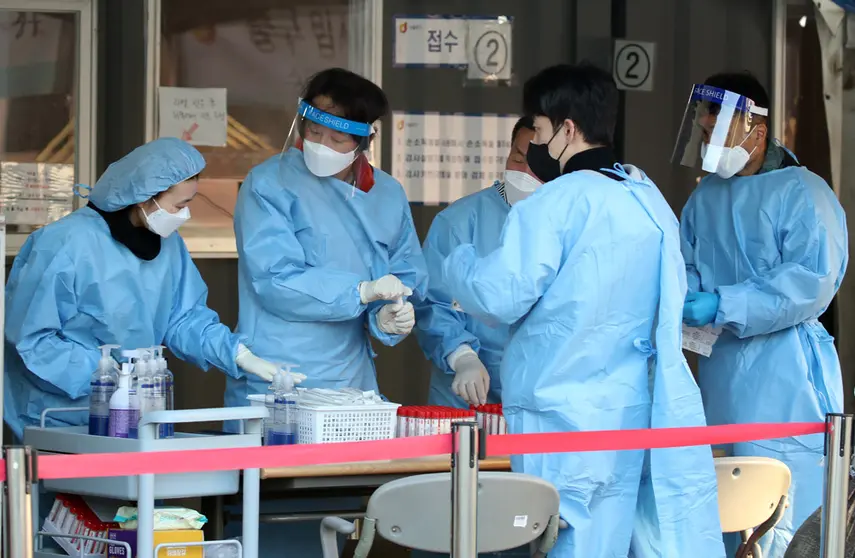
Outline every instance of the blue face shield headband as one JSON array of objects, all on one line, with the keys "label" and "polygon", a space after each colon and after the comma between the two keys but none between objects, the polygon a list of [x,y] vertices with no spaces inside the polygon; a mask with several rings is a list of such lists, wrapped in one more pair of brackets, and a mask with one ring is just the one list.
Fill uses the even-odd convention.
[{"label": "blue face shield headband", "polygon": [[298,105],[298,116],[315,123],[326,127],[336,131],[345,133],[362,138],[369,138],[373,133],[373,128],[370,124],[352,121],[344,118],[327,113],[314,107],[301,99]]}]

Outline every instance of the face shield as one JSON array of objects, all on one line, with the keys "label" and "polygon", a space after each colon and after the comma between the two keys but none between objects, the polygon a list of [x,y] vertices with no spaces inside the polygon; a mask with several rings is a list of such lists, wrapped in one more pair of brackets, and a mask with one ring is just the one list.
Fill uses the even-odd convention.
[{"label": "face shield", "polygon": [[296,115],[283,151],[293,147],[302,150],[305,162],[310,172],[318,177],[330,177],[338,174],[354,163],[353,176],[353,185],[359,187],[357,183],[366,173],[362,167],[369,166],[365,153],[368,149],[374,129],[371,124],[353,121],[322,111],[303,100],[299,100]]},{"label": "face shield", "polygon": [[717,173],[724,178],[729,178],[743,169],[751,154],[742,146],[759,123],[759,117],[768,117],[768,109],[758,106],[749,98],[726,90],[704,85],[695,84],[684,115],[671,161],[689,167],[695,167],[700,158],[702,170],[711,173]]}]

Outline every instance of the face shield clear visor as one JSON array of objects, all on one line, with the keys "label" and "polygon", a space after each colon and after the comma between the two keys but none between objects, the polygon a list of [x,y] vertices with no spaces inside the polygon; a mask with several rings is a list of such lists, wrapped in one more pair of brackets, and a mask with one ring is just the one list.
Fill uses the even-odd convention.
[{"label": "face shield clear visor", "polygon": [[768,109],[756,105],[751,99],[733,92],[697,83],[693,88],[683,119],[672,156],[672,162],[694,168],[700,159],[703,171],[712,173],[717,171],[730,150],[735,147],[742,145],[759,122],[759,117],[768,117]]},{"label": "face shield clear visor", "polygon": [[301,99],[298,103],[296,115],[290,129],[289,135],[283,148],[283,152],[293,148],[302,151],[304,160],[310,172],[319,177],[328,177],[336,175],[353,166],[353,185],[360,186],[356,182],[365,174],[355,167],[369,164],[364,154],[369,148],[374,129],[371,124],[353,121],[322,111]]}]

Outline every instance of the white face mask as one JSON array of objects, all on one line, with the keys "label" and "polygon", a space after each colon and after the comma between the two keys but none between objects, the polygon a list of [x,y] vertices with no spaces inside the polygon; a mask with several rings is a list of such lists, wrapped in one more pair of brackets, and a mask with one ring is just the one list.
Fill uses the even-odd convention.
[{"label": "white face mask", "polygon": [[159,209],[150,214],[146,214],[143,210],[145,216],[147,228],[163,238],[167,238],[173,233],[182,225],[188,221],[191,217],[189,208],[185,207],[176,213],[170,213],[160,207],[156,200],[153,200]]},{"label": "white face mask", "polygon": [[505,170],[504,174],[505,194],[509,204],[513,205],[526,198],[539,188],[542,184],[539,180],[527,173],[513,170]]},{"label": "white face mask", "polygon": [[356,159],[357,149],[347,153],[341,153],[321,144],[304,140],[303,145],[304,160],[311,173],[318,177],[327,177],[332,176],[342,171]]},{"label": "white face mask", "polygon": [[[745,150],[741,144],[735,147],[731,147],[711,146],[702,142],[701,147],[702,167],[705,172],[713,172],[724,179],[728,179],[740,172],[746,167],[754,150],[750,153]],[[748,135],[743,142],[747,139]]]}]

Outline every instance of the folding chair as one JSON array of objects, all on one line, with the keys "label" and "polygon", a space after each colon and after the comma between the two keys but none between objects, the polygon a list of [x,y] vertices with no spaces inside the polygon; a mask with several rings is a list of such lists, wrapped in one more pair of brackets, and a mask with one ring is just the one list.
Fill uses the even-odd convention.
[{"label": "folding chair", "polygon": [[[559,494],[550,483],[530,475],[502,472],[480,472],[479,477],[477,526],[477,553],[487,553],[508,550],[531,544],[534,548],[535,556],[545,556],[555,543],[559,527]],[[369,500],[360,538],[354,553],[354,558],[367,558],[376,534],[389,541],[404,547],[431,552],[448,554],[451,550],[451,473],[438,473],[407,477],[384,484],[373,494]],[[351,535],[355,529],[354,524],[338,517],[327,517],[321,523],[321,538],[324,558],[338,558],[337,534]]]},{"label": "folding chair", "polygon": [[779,522],[787,506],[787,496],[791,480],[790,469],[782,462],[774,459],[761,457],[726,457],[714,459],[717,477],[719,508],[722,531],[728,533],[740,532],[743,540],[736,554],[736,558],[763,558],[757,541]]}]

